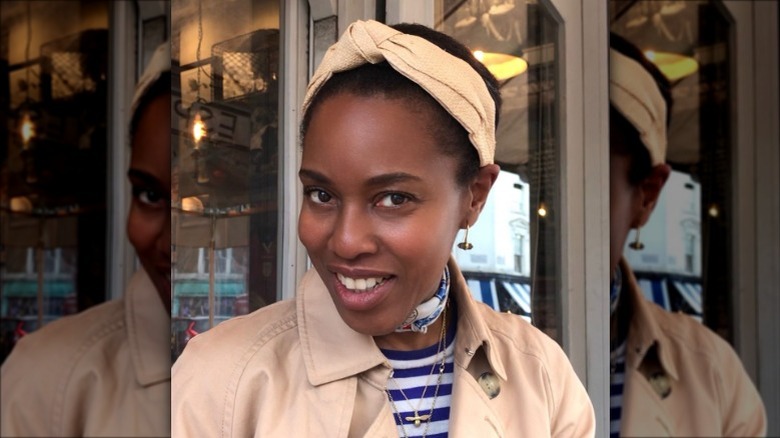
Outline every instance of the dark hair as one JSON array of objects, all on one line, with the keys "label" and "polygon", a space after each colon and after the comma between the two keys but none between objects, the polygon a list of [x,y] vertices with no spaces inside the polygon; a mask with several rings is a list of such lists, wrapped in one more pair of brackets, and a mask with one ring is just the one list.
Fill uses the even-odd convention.
[{"label": "dark hair", "polygon": [[[467,132],[459,122],[453,117],[424,89],[392,68],[386,61],[376,64],[366,64],[351,70],[336,73],[325,83],[312,100],[301,124],[301,140],[305,137],[307,129],[316,110],[328,98],[347,93],[359,96],[380,96],[390,99],[401,99],[410,101],[414,105],[409,105],[410,110],[421,111],[429,117],[433,135],[444,154],[455,157],[459,162],[459,168],[456,180],[462,187],[475,178],[478,173],[480,165],[479,155],[471,143]],[[483,79],[496,107],[496,115],[495,126],[497,126],[501,100],[498,82],[482,63],[478,61],[467,47],[449,36],[419,24],[402,23],[391,27],[401,32],[423,38],[470,65]]]},{"label": "dark hair", "polygon": [[[627,119],[610,103],[610,149],[611,153],[631,156],[631,162],[629,172],[629,182],[633,185],[637,185],[650,175],[653,167],[649,151],[642,141],[640,134],[631,122]],[[667,116],[666,125],[669,126],[672,105],[671,88],[669,81],[657,67],[647,59],[639,49],[627,40],[614,33],[610,33],[610,47],[625,56],[639,63],[653,78],[665,102],[667,109]]]},{"label": "dark hair", "polygon": [[171,94],[171,72],[169,71],[161,74],[155,81],[146,91],[141,98],[132,116],[130,124],[130,129],[131,147],[132,145],[132,141],[137,131],[141,116],[149,104],[158,97]]}]

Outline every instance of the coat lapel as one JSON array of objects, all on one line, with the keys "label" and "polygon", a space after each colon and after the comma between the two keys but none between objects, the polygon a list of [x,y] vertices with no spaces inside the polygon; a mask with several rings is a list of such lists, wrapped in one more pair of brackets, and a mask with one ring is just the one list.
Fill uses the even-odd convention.
[{"label": "coat lapel", "polygon": [[451,260],[449,265],[452,280],[451,287],[458,305],[458,325],[455,350],[455,362],[449,432],[451,437],[475,437],[484,438],[505,436],[503,426],[490,399],[476,379],[483,371],[492,373],[502,382],[506,382],[506,371],[499,355],[493,346],[494,342],[492,336],[482,320],[476,316],[478,312],[477,305],[472,300],[467,286],[455,263]]},{"label": "coat lapel", "polygon": [[[651,314],[652,303],[648,302],[643,298],[641,290],[628,264],[622,258],[621,267],[628,285],[623,288],[631,305],[631,321],[627,340],[626,367],[626,383],[621,415],[621,436],[672,436],[674,431],[673,413],[668,411],[664,400],[670,392],[663,389],[669,385],[673,387],[678,379],[677,367],[669,354],[668,342]],[[663,376],[656,382],[656,387],[649,381],[657,375]]]},{"label": "coat lapel", "polygon": [[496,414],[495,409],[491,407],[490,401],[475,379],[465,370],[456,367],[450,418],[449,435],[454,438],[465,437],[471,437],[488,438],[505,436],[501,422]]},{"label": "coat lapel", "polygon": [[390,407],[389,403],[384,403],[379,415],[374,420],[367,430],[365,434],[359,436],[383,438],[396,438],[398,435],[396,425],[393,419],[393,413]]},{"label": "coat lapel", "polygon": [[621,436],[651,436],[658,437],[673,436],[674,427],[671,421],[673,417],[666,407],[662,400],[641,372],[634,369],[627,371],[627,384],[623,402],[623,407],[630,405],[631,409],[623,409],[621,417]]}]

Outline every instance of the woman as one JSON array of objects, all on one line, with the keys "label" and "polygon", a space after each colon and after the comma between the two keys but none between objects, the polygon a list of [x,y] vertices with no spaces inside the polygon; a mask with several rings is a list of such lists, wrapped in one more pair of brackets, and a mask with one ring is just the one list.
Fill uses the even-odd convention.
[{"label": "woman", "polygon": [[311,81],[303,104],[301,180],[305,194],[299,221],[299,235],[315,267],[302,278],[294,301],[280,302],[243,317],[234,318],[191,340],[173,368],[172,427],[173,436],[448,436],[593,436],[595,419],[588,396],[558,345],[516,316],[500,314],[474,301],[450,253],[457,232],[474,225],[500,169],[493,162],[496,116],[500,100],[496,81],[466,48],[447,36],[418,25],[387,26],[370,21],[354,23],[328,52]]},{"label": "woman", "polygon": [[672,314],[646,300],[628,264],[621,256],[631,228],[637,228],[633,249],[641,249],[638,230],[648,221],[671,170],[665,162],[667,140],[666,135],[671,97],[668,81],[654,65],[647,61],[641,51],[617,35],[612,35],[610,55],[610,161],[611,251],[611,407],[610,424],[611,436],[762,436],[766,434],[766,418],[762,401],[736,354],[725,341],[698,322],[684,314]]},{"label": "woman", "polygon": [[131,162],[128,174],[132,187],[132,202],[127,221],[127,234],[143,267],[133,275],[121,300],[110,301],[73,316],[60,319],[23,338],[2,366],[0,436],[167,436],[170,432],[170,106],[170,45],[164,44],[157,49],[137,87],[131,110]]}]

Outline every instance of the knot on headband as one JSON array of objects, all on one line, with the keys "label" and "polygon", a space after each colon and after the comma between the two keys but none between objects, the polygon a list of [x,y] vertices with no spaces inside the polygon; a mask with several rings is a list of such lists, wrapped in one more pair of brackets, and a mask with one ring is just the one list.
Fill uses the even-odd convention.
[{"label": "knot on headband", "polygon": [[336,73],[353,69],[368,63],[375,64],[385,61],[395,70],[421,87],[466,129],[472,144],[478,152],[481,166],[493,163],[495,151],[495,104],[482,77],[466,62],[450,54],[423,38],[403,33],[376,21],[358,21],[351,24],[337,42],[329,48],[310,81],[302,107],[303,114],[307,111],[312,100],[324,84]]},{"label": "knot on headband", "polygon": [[666,131],[667,115],[667,106],[655,80],[652,76],[641,64],[613,49],[610,49],[610,82],[609,95],[610,102],[637,130],[643,143],[649,152],[653,166],[664,163],[667,146],[667,135]]}]

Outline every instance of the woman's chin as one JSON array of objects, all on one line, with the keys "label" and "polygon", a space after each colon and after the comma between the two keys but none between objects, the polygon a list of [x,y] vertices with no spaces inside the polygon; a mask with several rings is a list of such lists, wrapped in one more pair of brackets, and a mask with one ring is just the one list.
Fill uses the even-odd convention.
[{"label": "woman's chin", "polygon": [[389,323],[381,322],[377,317],[365,315],[366,316],[358,316],[340,312],[341,318],[353,331],[374,337],[383,336],[394,333],[400,322],[396,324],[391,322]]}]

